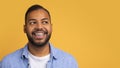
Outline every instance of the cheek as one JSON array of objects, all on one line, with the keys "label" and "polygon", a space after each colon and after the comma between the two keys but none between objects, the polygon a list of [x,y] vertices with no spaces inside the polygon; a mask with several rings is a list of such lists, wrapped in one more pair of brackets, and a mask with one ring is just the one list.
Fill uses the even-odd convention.
[{"label": "cheek", "polygon": [[49,30],[50,33],[52,33],[52,27],[50,27]]},{"label": "cheek", "polygon": [[26,31],[26,33],[31,33],[32,32],[32,28],[28,28],[27,26]]}]

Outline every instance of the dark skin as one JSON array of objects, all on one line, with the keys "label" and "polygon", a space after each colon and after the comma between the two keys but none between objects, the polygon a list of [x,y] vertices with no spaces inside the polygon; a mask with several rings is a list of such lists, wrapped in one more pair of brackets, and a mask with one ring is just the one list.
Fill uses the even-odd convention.
[{"label": "dark skin", "polygon": [[[28,50],[34,55],[40,57],[47,55],[50,53],[49,40],[50,37],[52,32],[52,26],[50,18],[48,14],[45,10],[41,9],[37,9],[39,10],[35,10],[31,12],[27,15],[27,19],[25,24],[24,27],[24,31],[26,34],[29,40],[28,45]],[[33,42],[30,41],[31,39],[32,41]]]}]

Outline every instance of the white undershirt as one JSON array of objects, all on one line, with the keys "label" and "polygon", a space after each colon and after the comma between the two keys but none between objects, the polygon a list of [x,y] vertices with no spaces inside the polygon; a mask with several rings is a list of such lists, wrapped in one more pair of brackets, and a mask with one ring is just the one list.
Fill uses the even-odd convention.
[{"label": "white undershirt", "polygon": [[49,62],[50,56],[50,54],[47,55],[42,57],[38,57],[33,55],[29,52],[28,56],[29,60],[30,68],[48,68],[46,67],[48,60]]}]

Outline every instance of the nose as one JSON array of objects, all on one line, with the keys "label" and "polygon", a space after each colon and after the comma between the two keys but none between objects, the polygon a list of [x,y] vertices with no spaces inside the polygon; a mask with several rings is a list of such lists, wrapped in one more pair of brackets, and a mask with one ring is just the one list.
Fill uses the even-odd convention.
[{"label": "nose", "polygon": [[38,29],[42,29],[43,27],[43,26],[39,21],[36,25],[37,30]]}]

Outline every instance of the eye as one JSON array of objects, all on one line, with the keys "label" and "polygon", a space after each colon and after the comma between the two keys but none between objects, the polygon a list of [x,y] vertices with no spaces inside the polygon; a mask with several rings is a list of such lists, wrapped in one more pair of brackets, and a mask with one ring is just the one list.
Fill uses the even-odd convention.
[{"label": "eye", "polygon": [[29,21],[29,24],[32,25],[38,23],[34,21]]},{"label": "eye", "polygon": [[42,24],[49,24],[49,22],[47,21],[43,21]]}]

